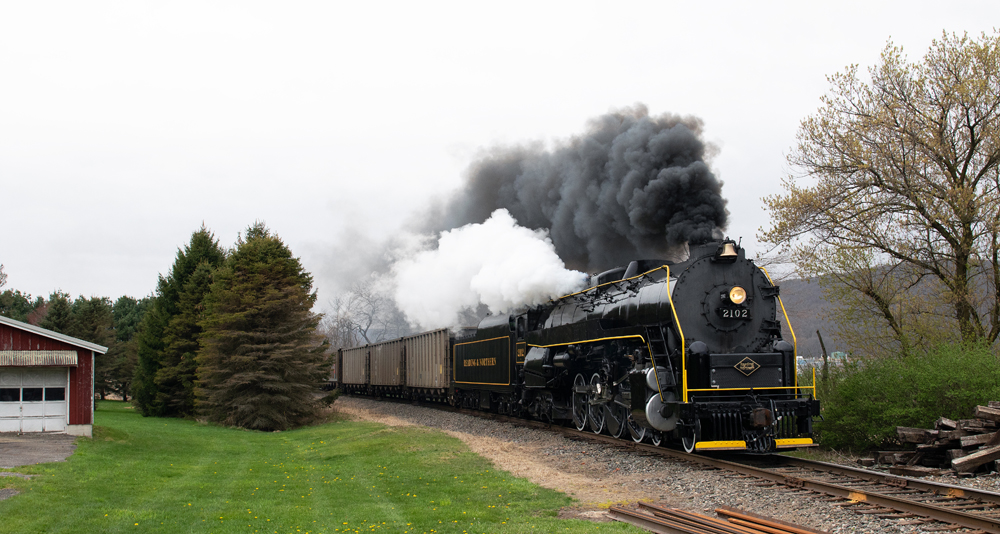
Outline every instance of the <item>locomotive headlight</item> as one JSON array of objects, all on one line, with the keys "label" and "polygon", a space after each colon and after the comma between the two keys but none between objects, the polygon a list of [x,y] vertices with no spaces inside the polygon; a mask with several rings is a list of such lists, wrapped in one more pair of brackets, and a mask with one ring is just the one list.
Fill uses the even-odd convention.
[{"label": "locomotive headlight", "polygon": [[742,304],[746,299],[747,295],[745,289],[739,286],[734,286],[729,293],[729,299],[732,303],[737,304]]}]

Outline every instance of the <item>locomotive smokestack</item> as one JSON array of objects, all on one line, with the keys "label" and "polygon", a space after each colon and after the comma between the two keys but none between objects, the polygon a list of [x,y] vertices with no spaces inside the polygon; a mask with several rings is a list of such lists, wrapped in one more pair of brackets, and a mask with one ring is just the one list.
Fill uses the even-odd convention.
[{"label": "locomotive smokestack", "polygon": [[437,231],[485,221],[494,210],[505,207],[521,225],[534,229],[547,229],[558,254],[570,268],[595,271],[626,264],[634,258],[666,258],[687,242],[698,243],[713,240],[713,234],[726,225],[728,213],[721,192],[721,184],[705,163],[706,147],[700,138],[702,125],[699,119],[666,114],[651,118],[643,105],[637,105],[590,120],[585,132],[548,150],[538,144],[493,148],[469,167],[464,188],[448,201],[430,228]]}]

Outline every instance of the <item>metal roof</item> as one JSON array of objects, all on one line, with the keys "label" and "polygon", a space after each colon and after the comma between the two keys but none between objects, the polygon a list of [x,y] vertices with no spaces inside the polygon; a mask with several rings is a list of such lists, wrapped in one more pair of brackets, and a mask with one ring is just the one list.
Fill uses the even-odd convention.
[{"label": "metal roof", "polygon": [[11,327],[31,332],[47,338],[63,342],[78,347],[93,351],[97,353],[104,354],[108,353],[108,348],[76,338],[8,318],[0,315],[0,324],[5,324]]}]

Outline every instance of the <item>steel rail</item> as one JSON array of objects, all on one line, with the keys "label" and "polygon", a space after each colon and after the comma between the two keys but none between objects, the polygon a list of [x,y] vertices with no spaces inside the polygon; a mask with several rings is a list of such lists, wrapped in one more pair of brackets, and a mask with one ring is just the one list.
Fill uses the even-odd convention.
[{"label": "steel rail", "polygon": [[951,497],[971,499],[1000,505],[1000,493],[974,488],[942,483],[924,481],[919,479],[875,472],[868,470],[824,462],[777,455],[770,455],[775,459],[789,465],[806,468],[818,469],[827,472],[864,479],[869,481],[883,483],[890,486],[910,488]]},{"label": "steel rail", "polygon": [[[852,501],[875,505],[969,528],[982,530],[989,533],[1000,534],[1000,518],[992,518],[870,491],[784,474],[764,468],[759,468],[715,458],[654,446],[650,444],[630,442],[612,437],[546,423],[535,422],[531,426],[550,429],[566,435],[580,437],[618,446],[626,446],[649,453],[666,456],[707,466],[730,471],[792,487],[804,489]],[[897,487],[906,487],[957,498],[961,497],[988,502],[1000,503],[1000,494],[981,490],[950,485],[925,482],[903,477],[882,475],[859,469],[822,462],[816,462],[788,457],[780,457],[782,461],[834,473],[855,476]],[[501,416],[507,422],[522,423],[523,420]],[[470,415],[478,415],[473,411],[468,411]]]},{"label": "steel rail", "polygon": [[[930,504],[918,502],[894,496],[839,485],[812,479],[797,477],[762,468],[758,468],[724,460],[680,452],[667,449],[658,449],[666,455],[712,467],[723,469],[788,486],[817,492],[855,502],[871,504],[903,512],[909,513],[968,528],[982,530],[989,533],[1000,534],[1000,519],[977,515]],[[658,448],[642,444],[637,444],[639,449],[646,450]]]},{"label": "steel rail", "polygon": [[718,531],[710,531],[702,529],[695,530],[684,524],[664,519],[648,514],[619,507],[611,507],[608,512],[609,516],[616,520],[628,523],[648,531],[660,534],[718,534]]},{"label": "steel rail", "polygon": [[635,510],[616,506],[609,509],[609,515],[616,520],[629,523],[653,532],[664,532],[670,534],[825,534],[821,532],[731,509],[717,509],[718,518],[711,517],[674,508],[668,508],[646,503],[639,503],[639,509]]},{"label": "steel rail", "polygon": [[739,525],[732,524],[723,519],[718,519],[678,509],[671,509],[642,503],[639,507],[651,511],[655,516],[665,519],[677,521],[688,524],[696,528],[700,528],[721,534],[761,534],[761,531]]}]

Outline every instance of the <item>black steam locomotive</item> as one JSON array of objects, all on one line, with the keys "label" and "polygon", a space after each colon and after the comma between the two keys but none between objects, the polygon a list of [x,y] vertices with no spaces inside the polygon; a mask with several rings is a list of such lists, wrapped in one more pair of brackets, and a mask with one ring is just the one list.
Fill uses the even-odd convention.
[{"label": "black steam locomotive", "polygon": [[341,351],[335,380],[347,392],[439,400],[466,407],[568,424],[635,440],[677,440],[686,451],[726,450],[771,451],[812,445],[812,418],[820,412],[814,386],[798,385],[795,345],[782,339],[779,311],[785,315],[778,288],[764,271],[753,264],[736,242],[728,240],[691,246],[689,257],[682,262],[640,261],[596,275],[587,289],[513,314],[490,316],[465,335],[441,330]]}]

